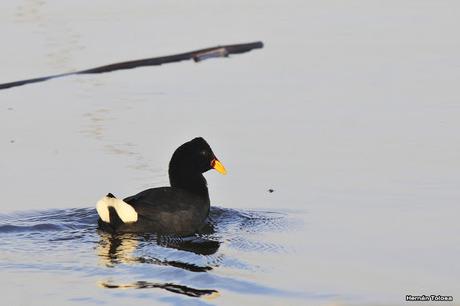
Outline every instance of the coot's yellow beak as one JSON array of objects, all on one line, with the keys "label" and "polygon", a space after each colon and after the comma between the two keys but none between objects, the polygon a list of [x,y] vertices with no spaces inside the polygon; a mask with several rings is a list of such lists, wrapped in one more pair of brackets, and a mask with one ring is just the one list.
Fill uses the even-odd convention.
[{"label": "coot's yellow beak", "polygon": [[211,162],[211,167],[218,171],[220,173],[226,176],[227,172],[225,168],[221,162],[216,158],[214,158]]}]

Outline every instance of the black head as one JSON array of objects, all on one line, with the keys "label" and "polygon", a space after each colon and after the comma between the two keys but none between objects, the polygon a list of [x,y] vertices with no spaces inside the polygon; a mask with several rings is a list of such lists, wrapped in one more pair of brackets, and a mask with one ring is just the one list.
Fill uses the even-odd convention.
[{"label": "black head", "polygon": [[170,177],[172,170],[176,175],[181,173],[185,175],[192,174],[200,174],[214,168],[221,174],[226,174],[226,171],[224,167],[216,157],[208,143],[201,137],[197,137],[190,141],[185,143],[178,148],[177,148],[172,157],[169,166]]}]

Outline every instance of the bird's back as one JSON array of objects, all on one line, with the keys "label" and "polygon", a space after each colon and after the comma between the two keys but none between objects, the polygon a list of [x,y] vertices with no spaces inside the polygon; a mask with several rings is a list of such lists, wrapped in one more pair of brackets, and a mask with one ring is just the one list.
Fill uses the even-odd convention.
[{"label": "bird's back", "polygon": [[[112,231],[117,232],[153,232],[166,234],[171,233],[182,235],[192,234],[201,228],[204,224],[209,212],[210,205],[209,198],[201,197],[182,189],[171,187],[161,187],[148,189],[137,194],[124,199],[125,202],[132,206],[139,216],[137,222],[127,223],[119,222],[111,223]],[[120,220],[115,215],[111,220]],[[116,213],[113,209],[110,214]]]}]

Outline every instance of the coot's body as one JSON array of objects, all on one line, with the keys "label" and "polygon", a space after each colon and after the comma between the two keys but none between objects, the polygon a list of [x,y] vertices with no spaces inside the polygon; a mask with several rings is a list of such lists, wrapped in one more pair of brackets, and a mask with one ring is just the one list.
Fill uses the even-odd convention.
[{"label": "coot's body", "polygon": [[102,229],[112,232],[144,232],[171,233],[179,235],[186,235],[195,233],[203,226],[209,213],[210,205],[209,197],[202,197],[182,189],[171,187],[161,187],[146,190],[122,200],[132,206],[139,216],[137,222],[130,222],[124,223],[118,216],[114,208],[109,208],[111,223],[107,223],[99,219],[99,224]]},{"label": "coot's body", "polygon": [[190,235],[200,230],[204,226],[209,213],[210,202],[206,180],[202,174],[212,168],[223,174],[227,173],[225,169],[215,156],[208,144],[203,138],[196,138],[179,147],[174,153],[169,166],[169,174],[171,187],[164,187],[148,189],[137,194],[126,198],[122,201],[109,194],[98,202],[97,209],[100,217],[98,222],[101,229],[111,232],[133,232],[137,233],[146,232],[181,235]]}]

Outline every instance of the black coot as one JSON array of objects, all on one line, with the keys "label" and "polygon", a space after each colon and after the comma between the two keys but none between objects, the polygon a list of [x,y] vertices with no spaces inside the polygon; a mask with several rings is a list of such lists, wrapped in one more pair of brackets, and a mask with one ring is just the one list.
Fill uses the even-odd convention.
[{"label": "black coot", "polygon": [[195,233],[203,227],[208,216],[210,207],[210,202],[206,180],[202,174],[213,168],[222,174],[226,174],[225,168],[216,157],[207,142],[203,138],[198,137],[180,146],[174,153],[169,164],[169,176],[171,187],[164,187],[147,189],[135,195],[128,197],[123,200],[117,198],[110,193],[97,203],[97,211],[100,217],[98,222],[101,229],[111,232],[129,232],[133,233],[150,232],[165,234],[188,235]]}]

